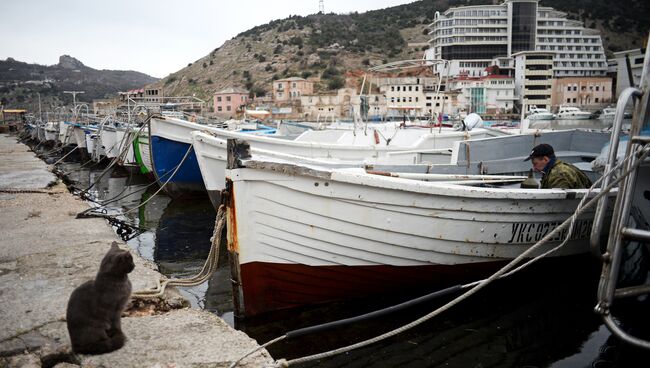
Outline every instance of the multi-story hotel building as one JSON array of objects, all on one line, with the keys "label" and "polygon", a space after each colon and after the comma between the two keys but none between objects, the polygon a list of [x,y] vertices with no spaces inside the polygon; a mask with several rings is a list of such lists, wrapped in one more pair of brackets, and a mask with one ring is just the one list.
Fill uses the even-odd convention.
[{"label": "multi-story hotel building", "polygon": [[493,60],[498,57],[510,57],[514,54],[524,51],[554,52],[553,63],[554,77],[578,76],[582,77],[605,76],[607,71],[607,65],[601,38],[596,30],[585,28],[580,21],[567,19],[567,14],[548,7],[540,6],[537,0],[506,0],[502,3],[495,5],[482,5],[451,8],[442,13],[436,12],[433,23],[430,24],[431,47],[426,56],[433,59],[443,59],[452,61],[450,73],[453,77],[461,73],[472,75],[480,74],[487,67],[494,64]]}]

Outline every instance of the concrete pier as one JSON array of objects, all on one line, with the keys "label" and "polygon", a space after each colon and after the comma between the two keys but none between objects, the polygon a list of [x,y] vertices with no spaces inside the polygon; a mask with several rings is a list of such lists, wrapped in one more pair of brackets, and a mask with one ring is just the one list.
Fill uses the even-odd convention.
[{"label": "concrete pier", "polygon": [[[71,195],[49,170],[46,165],[14,137],[0,133],[0,247],[0,367],[72,367],[225,367],[247,351],[258,346],[255,341],[242,332],[233,329],[217,316],[205,311],[193,310],[186,307],[188,303],[175,291],[170,289],[158,303],[133,303],[122,319],[122,326],[128,340],[125,346],[116,352],[96,356],[72,355],[65,320],[67,301],[74,288],[95,276],[102,258],[113,240],[127,248],[104,219],[75,219],[76,214],[88,208],[87,203]],[[150,288],[161,275],[155,270],[155,266],[133,253],[136,268],[129,276],[135,290]],[[260,367],[272,362],[270,355],[263,350],[242,362],[244,367]]]}]

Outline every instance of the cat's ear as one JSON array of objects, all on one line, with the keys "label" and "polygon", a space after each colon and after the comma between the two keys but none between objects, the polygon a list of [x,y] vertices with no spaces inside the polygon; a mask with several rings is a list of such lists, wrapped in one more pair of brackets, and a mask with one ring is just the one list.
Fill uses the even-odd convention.
[{"label": "cat's ear", "polygon": [[111,250],[119,250],[119,247],[117,242],[113,241],[111,245]]}]

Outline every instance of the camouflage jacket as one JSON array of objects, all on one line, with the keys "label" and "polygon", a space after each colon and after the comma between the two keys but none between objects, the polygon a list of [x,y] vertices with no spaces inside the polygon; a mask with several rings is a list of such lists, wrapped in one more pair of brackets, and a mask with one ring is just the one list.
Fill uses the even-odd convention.
[{"label": "camouflage jacket", "polygon": [[592,184],[589,178],[581,171],[573,165],[558,160],[543,177],[541,181],[541,188],[546,189],[550,188],[571,189],[585,189],[591,187]]}]

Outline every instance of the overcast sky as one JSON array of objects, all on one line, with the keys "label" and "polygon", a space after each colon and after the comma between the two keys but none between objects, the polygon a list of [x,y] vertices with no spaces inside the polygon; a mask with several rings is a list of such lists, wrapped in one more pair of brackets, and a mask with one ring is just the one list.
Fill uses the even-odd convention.
[{"label": "overcast sky", "polygon": [[[135,70],[157,77],[163,77],[204,56],[227,40],[252,27],[292,15],[308,15],[318,12],[319,0],[236,0],[232,1],[214,0],[209,1],[189,0],[174,1],[168,0],[0,0],[0,59],[12,58],[22,61],[48,65],[57,64],[59,55],[68,54],[78,59],[88,66],[99,69]],[[410,0],[324,0],[325,11],[339,13],[360,12],[414,2]]]}]

